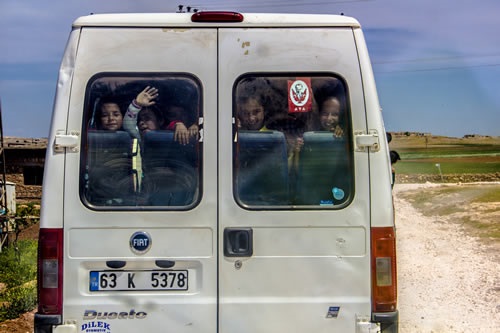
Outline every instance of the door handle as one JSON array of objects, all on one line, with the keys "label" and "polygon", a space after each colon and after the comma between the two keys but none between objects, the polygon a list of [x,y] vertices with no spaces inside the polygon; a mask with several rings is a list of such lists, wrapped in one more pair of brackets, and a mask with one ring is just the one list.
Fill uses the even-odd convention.
[{"label": "door handle", "polygon": [[224,255],[228,257],[249,257],[253,255],[253,230],[250,228],[224,228]]},{"label": "door handle", "polygon": [[160,267],[161,268],[170,268],[174,266],[175,266],[175,261],[167,260],[156,260],[155,262],[156,266]]},{"label": "door handle", "polygon": [[122,268],[126,265],[126,261],[114,260],[110,260],[112,261],[106,261],[106,265],[110,268],[114,269],[118,269]]}]

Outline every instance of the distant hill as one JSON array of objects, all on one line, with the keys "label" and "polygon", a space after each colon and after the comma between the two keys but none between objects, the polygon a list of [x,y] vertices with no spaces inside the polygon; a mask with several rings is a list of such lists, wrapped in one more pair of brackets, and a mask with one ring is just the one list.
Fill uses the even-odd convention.
[{"label": "distant hill", "polygon": [[430,146],[469,145],[467,144],[480,145],[498,145],[500,154],[500,137],[476,135],[467,135],[461,138],[441,136],[421,133],[399,132],[391,132],[392,137],[392,141],[390,144],[391,149],[406,148],[425,148]]},{"label": "distant hill", "polygon": [[[392,136],[393,140],[390,144],[391,148],[398,148],[403,147],[407,148],[412,147],[425,147],[425,145],[459,144],[470,143],[477,144],[500,145],[500,137],[489,136],[474,134],[468,134],[461,138],[441,136],[423,132],[410,132],[389,132]],[[11,137],[4,137],[4,148],[47,148],[48,138],[33,138]]]}]

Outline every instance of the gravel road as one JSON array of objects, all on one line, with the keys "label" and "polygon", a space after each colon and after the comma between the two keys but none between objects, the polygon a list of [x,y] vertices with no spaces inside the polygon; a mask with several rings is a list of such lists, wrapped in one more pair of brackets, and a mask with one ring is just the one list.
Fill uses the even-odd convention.
[{"label": "gravel road", "polygon": [[399,192],[411,189],[434,186],[430,184],[395,184],[394,195],[396,213],[398,273],[398,300],[400,315],[400,333],[446,333],[469,332],[500,333],[500,266],[497,253],[463,232],[459,225],[445,219],[423,216],[406,201],[397,196]]}]

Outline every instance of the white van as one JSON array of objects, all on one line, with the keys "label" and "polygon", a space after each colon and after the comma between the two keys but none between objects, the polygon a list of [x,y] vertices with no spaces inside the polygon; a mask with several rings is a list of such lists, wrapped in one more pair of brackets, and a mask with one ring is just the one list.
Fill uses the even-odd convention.
[{"label": "white van", "polygon": [[35,319],[35,332],[100,332],[104,333],[145,332],[267,333],[290,332],[396,332],[398,319],[395,238],[388,146],[369,57],[359,22],[351,17],[328,15],[242,14],[229,11],[167,14],[114,14],[83,16],[74,22],[60,70],[45,168],[39,246],[39,307]]}]

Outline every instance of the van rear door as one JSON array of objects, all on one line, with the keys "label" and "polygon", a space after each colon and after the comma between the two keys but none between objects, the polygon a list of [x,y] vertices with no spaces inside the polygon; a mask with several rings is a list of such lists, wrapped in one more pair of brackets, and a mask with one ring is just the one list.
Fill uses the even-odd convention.
[{"label": "van rear door", "polygon": [[[221,29],[219,33],[219,168],[218,172],[219,234],[219,332],[354,332],[357,318],[369,319],[371,309],[370,278],[370,231],[368,157],[366,153],[353,152],[353,131],[366,131],[366,119],[361,77],[353,31],[349,28],[230,28]],[[333,82],[342,85],[346,98],[346,125],[342,153],[333,157],[345,160],[343,172],[333,175],[341,185],[331,185],[331,179],[320,174],[322,163],[329,169],[328,162],[315,157],[320,167],[309,171],[317,183],[300,191],[305,181],[290,176],[283,181],[289,184],[279,185],[283,168],[276,168],[279,157],[262,167],[249,165],[265,154],[266,145],[277,147],[282,132],[287,132],[291,122],[301,118],[299,109],[292,110],[290,88],[297,81],[304,83],[312,96],[312,104],[301,109],[311,116],[318,108],[315,94],[323,83]],[[268,98],[268,105],[283,99],[271,112],[282,113],[262,131],[243,131],[237,113],[240,91],[245,84],[267,85],[261,91],[278,91],[276,98]],[[305,125],[297,136],[303,137],[305,150],[309,137],[320,136]],[[290,159],[290,138],[285,136],[285,159]],[[325,196],[316,198],[322,185],[329,186]],[[275,185],[268,187],[257,179],[264,176]],[[244,151],[253,156],[245,161]],[[300,152],[301,157],[314,149]],[[325,150],[318,155],[334,154]],[[233,118],[227,114],[227,110],[233,110]],[[279,186],[287,193],[282,197]],[[233,163],[228,162],[228,156],[233,156]],[[259,91],[257,86],[246,90]],[[243,175],[248,168],[251,176]],[[246,147],[256,146],[253,152]]]},{"label": "van rear door", "polygon": [[[174,29],[130,27],[101,27],[83,26],[77,44],[72,49],[77,50],[69,106],[68,133],[81,133],[81,154],[76,150],[67,150],[64,173],[64,295],[63,312],[64,320],[77,321],[81,332],[90,332],[106,328],[106,332],[216,332],[217,304],[217,184],[216,180],[217,152],[214,144],[217,140],[216,123],[217,34],[215,29]],[[151,188],[158,187],[159,193],[146,198],[131,192],[129,178],[115,178],[119,171],[99,175],[93,165],[100,165],[111,170],[116,166],[107,161],[112,154],[120,155],[125,166],[119,169],[129,176],[136,191],[141,180],[141,192],[148,193],[145,185],[151,166],[147,160],[155,147],[165,148],[173,141],[167,132],[143,140],[144,149],[138,153],[136,142],[132,152],[125,152],[130,137],[125,131],[107,132],[99,128],[96,110],[103,96],[125,97],[124,108],[148,85],[159,88],[158,108],[165,108],[172,98],[184,98],[197,116],[195,122],[202,130],[199,142],[195,143],[194,177],[197,182],[188,201],[170,200],[171,193],[160,193],[163,188],[179,180],[171,174],[148,183]],[[142,166],[148,165],[148,174],[137,175],[140,166],[137,158],[143,155]],[[107,182],[112,190],[121,189],[112,195],[104,191]],[[163,153],[169,158],[172,151]],[[92,188],[104,193],[93,193]]]}]

